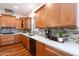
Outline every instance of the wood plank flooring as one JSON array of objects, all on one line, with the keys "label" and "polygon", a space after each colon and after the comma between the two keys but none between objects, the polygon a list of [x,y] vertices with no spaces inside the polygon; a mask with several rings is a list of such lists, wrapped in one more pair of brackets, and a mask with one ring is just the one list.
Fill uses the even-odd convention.
[{"label": "wood plank flooring", "polygon": [[16,43],[18,44],[7,45],[7,46],[0,47],[0,56],[31,56],[30,52],[20,43]]}]

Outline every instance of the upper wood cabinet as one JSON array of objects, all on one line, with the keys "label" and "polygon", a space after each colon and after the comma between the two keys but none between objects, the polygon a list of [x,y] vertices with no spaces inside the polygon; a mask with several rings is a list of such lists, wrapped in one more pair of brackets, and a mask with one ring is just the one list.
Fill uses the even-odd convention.
[{"label": "upper wood cabinet", "polygon": [[24,27],[22,28],[27,29],[31,29],[31,18],[29,16],[28,18],[24,18],[23,20],[24,24]]},{"label": "upper wood cabinet", "polygon": [[66,4],[63,3],[61,4],[59,4],[60,11],[59,14],[60,15],[59,18],[59,25],[62,26],[69,26],[73,27],[74,26],[75,28],[76,24],[76,4],[74,3],[64,3]]},{"label": "upper wood cabinet", "polygon": [[35,23],[36,27],[37,28],[56,28],[60,27],[58,28],[68,27],[73,28],[71,27],[76,27],[76,4],[74,3],[49,3],[51,4],[46,4],[34,13],[36,13],[36,25]]},{"label": "upper wood cabinet", "polygon": [[0,17],[0,29],[1,27],[1,15]]},{"label": "upper wood cabinet", "polygon": [[45,8],[46,12],[45,11],[46,15],[46,22],[47,26],[45,26],[49,28],[53,27],[57,27],[58,25],[59,18],[58,20],[59,16],[59,4],[55,3],[57,4],[53,3],[51,4],[45,4]]},{"label": "upper wood cabinet", "polygon": [[1,19],[1,27],[15,27],[15,22],[16,18],[17,17],[13,16],[2,14]]},{"label": "upper wood cabinet", "polygon": [[26,18],[22,17],[16,20],[16,28],[19,29],[31,29],[31,18]]},{"label": "upper wood cabinet", "polygon": [[16,19],[16,29],[21,29],[21,20],[20,19]]},{"label": "upper wood cabinet", "polygon": [[45,11],[45,7],[43,6],[38,12],[37,10],[35,17],[36,15],[35,20],[36,18],[35,23],[37,25],[34,25],[38,28],[45,28],[46,26],[46,19],[45,14],[46,16]]}]

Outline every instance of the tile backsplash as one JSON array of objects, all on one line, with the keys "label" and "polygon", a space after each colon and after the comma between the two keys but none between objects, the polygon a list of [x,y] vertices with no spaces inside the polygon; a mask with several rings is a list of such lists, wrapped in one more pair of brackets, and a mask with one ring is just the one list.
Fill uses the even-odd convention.
[{"label": "tile backsplash", "polygon": [[[56,34],[54,33],[59,32],[61,31],[65,33],[63,34],[68,34],[66,35],[70,37],[74,35],[79,35],[79,29],[78,28],[76,29],[50,29],[52,30],[52,34]],[[44,34],[45,30],[46,29],[38,29],[38,30],[33,32],[36,32],[34,33],[41,36],[45,36],[45,32]]]}]

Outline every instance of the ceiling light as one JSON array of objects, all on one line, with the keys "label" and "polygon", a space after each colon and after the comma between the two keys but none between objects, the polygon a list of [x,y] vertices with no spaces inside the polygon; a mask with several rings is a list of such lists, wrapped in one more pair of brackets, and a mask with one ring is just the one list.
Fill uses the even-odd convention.
[{"label": "ceiling light", "polygon": [[18,9],[18,7],[16,6],[13,8]]}]

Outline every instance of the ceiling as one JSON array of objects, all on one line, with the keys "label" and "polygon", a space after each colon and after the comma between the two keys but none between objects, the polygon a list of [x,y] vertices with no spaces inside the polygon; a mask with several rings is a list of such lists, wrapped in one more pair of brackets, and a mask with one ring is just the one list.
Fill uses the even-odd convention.
[{"label": "ceiling", "polygon": [[12,10],[17,13],[25,15],[27,15],[32,12],[33,9],[41,4],[42,3],[0,3],[0,8],[3,9],[7,8],[8,9]]}]

